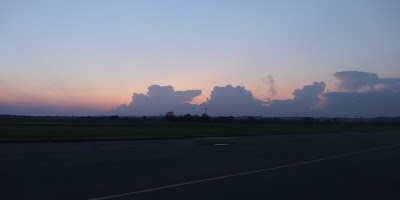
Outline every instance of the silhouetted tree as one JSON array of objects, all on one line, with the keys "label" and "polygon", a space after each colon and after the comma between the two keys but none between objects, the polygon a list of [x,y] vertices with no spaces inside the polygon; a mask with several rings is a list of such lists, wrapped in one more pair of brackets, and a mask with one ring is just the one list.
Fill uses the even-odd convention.
[{"label": "silhouetted tree", "polygon": [[113,115],[108,118],[115,120],[119,119],[119,116],[117,115]]},{"label": "silhouetted tree", "polygon": [[175,117],[175,116],[174,112],[170,111],[165,114],[165,119],[174,119]]},{"label": "silhouetted tree", "polygon": [[186,114],[183,116],[185,121],[191,121],[193,117],[192,116],[191,114]]}]

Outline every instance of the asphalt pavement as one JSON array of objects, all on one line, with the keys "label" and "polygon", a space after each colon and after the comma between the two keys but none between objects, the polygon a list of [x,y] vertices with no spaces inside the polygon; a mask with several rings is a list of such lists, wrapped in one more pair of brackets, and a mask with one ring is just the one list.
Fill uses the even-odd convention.
[{"label": "asphalt pavement", "polygon": [[400,133],[331,133],[323,134],[279,135],[239,137],[229,137],[153,140],[70,142],[42,143],[0,143],[0,200],[45,199],[74,200],[85,199],[111,199],[115,200],[130,199],[146,200],[153,199],[235,199],[391,199],[400,199]]}]

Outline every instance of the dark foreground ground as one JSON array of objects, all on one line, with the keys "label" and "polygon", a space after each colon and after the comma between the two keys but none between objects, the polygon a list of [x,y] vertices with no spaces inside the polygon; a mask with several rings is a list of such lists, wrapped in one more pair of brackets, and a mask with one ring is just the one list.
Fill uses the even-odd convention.
[{"label": "dark foreground ground", "polygon": [[21,116],[0,116],[0,143],[7,142],[32,142],[77,141],[110,140],[145,139],[160,139],[183,138],[218,136],[245,136],[258,135],[312,133],[332,133],[355,132],[400,132],[400,118],[308,118],[310,117],[288,119],[274,118],[261,118],[257,119],[253,117],[238,119],[231,117],[194,117],[190,118],[182,117],[176,117],[172,119],[165,118],[121,118],[117,116],[105,117],[43,117]]},{"label": "dark foreground ground", "polygon": [[0,200],[13,199],[113,199],[175,199],[308,199],[400,199],[400,133],[338,133],[330,134],[281,135],[237,137],[185,139],[122,141],[113,141],[38,143],[0,143]]}]

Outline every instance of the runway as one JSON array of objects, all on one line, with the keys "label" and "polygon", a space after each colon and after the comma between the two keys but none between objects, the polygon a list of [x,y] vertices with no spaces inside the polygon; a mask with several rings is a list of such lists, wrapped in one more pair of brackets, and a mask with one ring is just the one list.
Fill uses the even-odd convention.
[{"label": "runway", "polygon": [[329,134],[276,135],[264,136],[157,140],[113,141],[74,142],[56,143],[32,143],[0,144],[0,186],[1,190],[0,199],[159,199],[400,199],[400,133],[338,133]]}]

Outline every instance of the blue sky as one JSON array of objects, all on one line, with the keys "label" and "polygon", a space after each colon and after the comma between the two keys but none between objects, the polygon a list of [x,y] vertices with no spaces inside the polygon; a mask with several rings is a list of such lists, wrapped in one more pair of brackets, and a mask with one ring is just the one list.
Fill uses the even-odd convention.
[{"label": "blue sky", "polygon": [[[123,103],[129,103],[134,92],[145,93],[150,85],[171,85],[177,90],[201,89],[202,93],[194,102],[201,103],[209,98],[214,86],[232,85],[246,87],[257,99],[290,99],[294,90],[317,81],[324,81],[330,91],[336,91],[334,73],[341,71],[352,70],[375,73],[382,77],[400,77],[400,22],[400,2],[395,0],[342,0],[258,1],[254,0],[152,1],[103,1],[99,0],[75,1],[6,1],[0,1],[0,104],[17,106],[38,105],[45,110],[47,105],[51,107],[87,107],[93,109],[111,109]],[[272,76],[277,93],[273,95],[268,92],[268,76]]]}]

